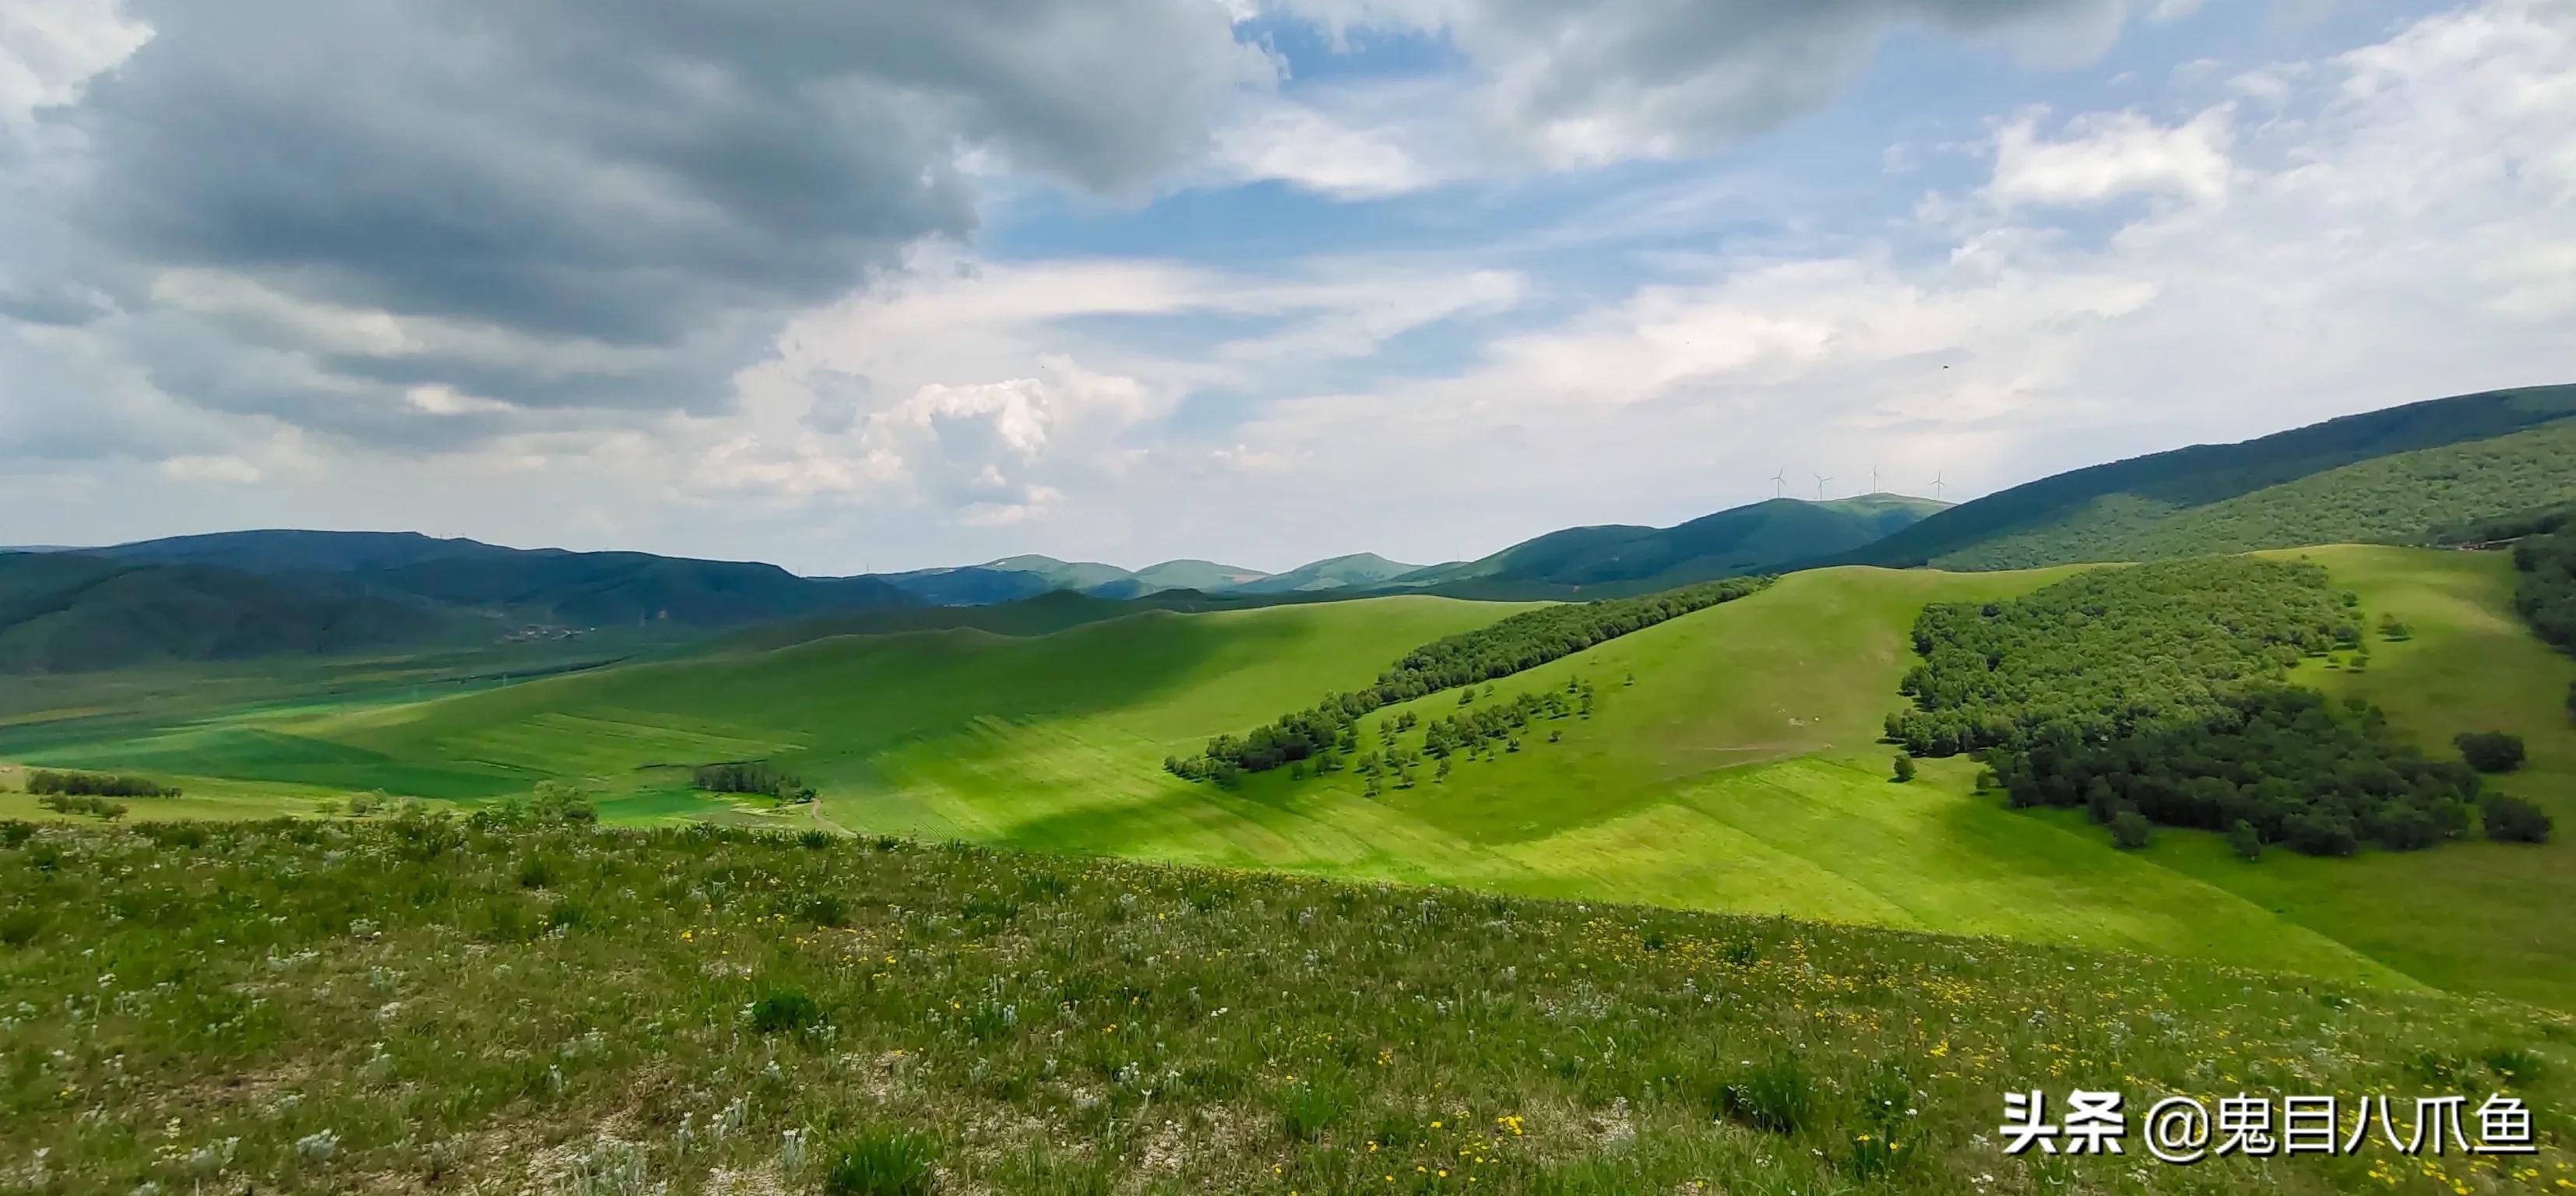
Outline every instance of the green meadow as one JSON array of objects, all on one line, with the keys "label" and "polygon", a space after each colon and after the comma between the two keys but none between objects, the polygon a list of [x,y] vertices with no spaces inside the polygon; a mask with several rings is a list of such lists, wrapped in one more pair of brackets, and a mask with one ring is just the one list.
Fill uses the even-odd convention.
[{"label": "green meadow", "polygon": [[[1880,719],[1899,706],[1913,617],[1926,602],[2010,598],[2070,570],[1991,573],[1848,568],[1791,574],[1761,593],[1652,627],[1498,682],[1473,702],[1589,684],[1598,698],[1592,714],[1534,724],[1521,747],[1372,794],[1358,775],[1256,774],[1235,791],[1166,776],[1159,761],[1367,681],[1411,646],[1503,617],[1518,606],[1406,597],[1201,614],[1154,612],[1023,638],[964,629],[842,637],[581,672],[417,702],[396,695],[252,707],[153,724],[94,717],[0,727],[0,757],[27,764],[144,772],[189,792],[165,809],[138,798],[135,818],[216,802],[241,812],[306,812],[368,790],[475,805],[555,779],[593,791],[605,821],[638,825],[702,818],[1426,884],[1540,897],[1621,901],[2145,951],[2378,983],[2488,991],[2576,1004],[2576,920],[2531,916],[2576,899],[2576,846],[2458,842],[2425,852],[2328,860],[2277,852],[2249,865],[2212,836],[2166,830],[2143,852],[2115,851],[2102,831],[2063,811],[2017,811],[1974,789],[1972,764],[1929,760],[1912,784],[1891,783]],[[2532,745],[2532,765],[2499,782],[2576,828],[2576,744],[2560,702],[2576,665],[2544,649],[2511,615],[2509,563],[2498,555],[2344,546],[2303,551],[2359,595],[2368,620],[2392,613],[2415,627],[2412,639],[2374,643],[2367,669],[2310,661],[2299,681],[2381,703],[2398,729],[2439,753],[2459,730],[2514,729]],[[815,806],[779,808],[690,790],[689,764],[768,758],[821,790]],[[1362,722],[1363,748],[1378,746],[1390,719],[1457,713],[1454,690],[1376,712]],[[0,816],[35,813],[25,794],[0,794]]]}]

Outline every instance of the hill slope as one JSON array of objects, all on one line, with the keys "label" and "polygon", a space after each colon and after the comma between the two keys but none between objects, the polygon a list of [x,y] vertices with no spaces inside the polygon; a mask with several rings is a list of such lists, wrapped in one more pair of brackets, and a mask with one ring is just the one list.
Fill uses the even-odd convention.
[{"label": "hill slope", "polygon": [[574,552],[558,549],[515,549],[464,539],[437,539],[412,533],[263,530],[170,538],[116,546],[87,554],[143,562],[225,567],[276,579],[281,585],[419,599],[447,607],[517,619],[589,627],[725,627],[760,621],[914,605],[920,600],[877,577],[805,578],[768,564],[669,557],[637,552]]},{"label": "hill slope", "polygon": [[1879,494],[1826,502],[1779,498],[1715,513],[1670,528],[1612,525],[1565,529],[1539,536],[1478,560],[1424,570],[1401,578],[1400,584],[1463,593],[1507,593],[1519,587],[1535,594],[1550,586],[1590,594],[1608,586],[1620,593],[1642,593],[1700,581],[1766,572],[1784,564],[1871,543],[1945,508],[1943,503],[1897,495]]},{"label": "hill slope", "polygon": [[328,654],[415,645],[464,633],[468,621],[419,603],[369,594],[341,582],[290,583],[228,568],[127,562],[74,553],[0,554],[0,672],[60,672],[98,670],[177,661],[227,660],[283,653]]},{"label": "hill slope", "polygon": [[1261,577],[1232,586],[1230,592],[1255,594],[1308,592],[1344,589],[1366,589],[1421,570],[1421,566],[1392,561],[1373,553],[1357,553],[1318,560],[1278,574]]},{"label": "hill slope", "polygon": [[[711,1191],[1465,1193],[1628,1196],[1638,1193],[2354,1193],[2401,1174],[2412,1191],[2503,1191],[2494,1157],[2361,1151],[2152,1164],[2132,1129],[2126,1155],[2004,1154],[1995,1143],[1999,1090],[2126,1090],[2133,1124],[2161,1093],[2423,1092],[2432,1066],[2444,1091],[2514,1090],[2536,1112],[2542,1154],[2505,1161],[2533,1176],[2563,1175],[2567,1073],[2531,1064],[2570,1032],[2569,1019],[2506,1003],[2372,991],[2197,964],[1833,926],[944,848],[700,832],[489,831],[408,819],[352,825],[49,830],[0,840],[13,1000],[84,1013],[0,1021],[0,1048],[45,1070],[0,1092],[0,1116],[72,1190],[325,1190],[350,1177],[423,1177],[461,1191],[649,1192],[664,1185]],[[63,1095],[114,1091],[114,1116]],[[833,1165],[868,1140],[849,1176],[827,1182]]]},{"label": "hill slope", "polygon": [[[1452,692],[1384,709],[1362,720],[1364,750],[1380,748],[1389,719],[1442,717],[1588,683],[1598,694],[1593,714],[1533,723],[1521,748],[1372,793],[1355,771],[1296,779],[1279,769],[1229,790],[1163,775],[1156,762],[1370,679],[1414,645],[1499,618],[1515,608],[1421,597],[1318,603],[1200,615],[1149,613],[1016,639],[963,630],[851,637],[585,673],[438,701],[341,709],[254,710],[142,731],[66,723],[0,728],[0,756],[39,765],[150,772],[198,792],[265,782],[476,799],[556,777],[595,788],[611,821],[709,817],[770,825],[813,817],[850,829],[1594,900],[1615,899],[2127,948],[2402,985],[2414,981],[2576,1004],[2576,922],[2531,913],[2576,904],[2576,834],[2539,848],[2471,840],[2425,852],[2318,861],[2280,851],[2246,865],[2216,835],[2168,831],[2144,852],[2119,852],[2078,811],[2017,811],[1973,790],[1973,762],[1934,759],[1912,785],[1889,784],[1881,716],[1900,708],[1913,621],[1926,601],[1989,601],[2024,593],[2068,571],[1968,573],[1843,568],[1797,573],[1750,597],[1654,626],[1505,679],[1464,707]],[[2576,740],[2560,705],[2576,663],[2545,648],[2513,615],[2505,554],[2350,547],[2309,552],[2358,595],[2365,624],[2389,612],[2419,628],[2415,640],[2382,644],[2362,674],[2303,665],[2297,679],[2381,701],[2399,731],[2439,753],[2458,730],[2500,728],[2525,734],[2536,763],[2501,783],[2576,825]],[[820,811],[748,812],[689,788],[686,764],[767,758],[821,789]]]},{"label": "hill slope", "polygon": [[[2363,462],[2510,435],[2576,415],[2576,384],[2486,392],[2423,402],[2345,417],[2235,444],[2195,446],[2062,473],[1956,506],[1858,550],[1822,560],[1895,566],[2015,567],[2124,558],[2132,551],[2188,544],[2188,551],[2283,547],[2341,539],[2424,534],[2429,526],[2403,527],[2415,515],[2389,512],[2374,520],[2329,518],[2335,500],[2310,487],[2212,512],[2204,509]],[[2317,484],[2323,487],[2355,486],[2355,500],[2367,506],[2403,501],[2394,475],[2364,471]],[[2185,511],[2206,522],[2158,531],[2159,525]],[[2545,495],[2524,498],[2492,513],[2526,509],[2549,500]],[[2428,511],[2437,521],[2472,517],[2468,512]],[[2446,464],[2437,460],[2416,465],[2438,476]],[[2460,497],[2482,503],[2501,488]],[[2277,527],[2267,508],[2280,499]]]}]

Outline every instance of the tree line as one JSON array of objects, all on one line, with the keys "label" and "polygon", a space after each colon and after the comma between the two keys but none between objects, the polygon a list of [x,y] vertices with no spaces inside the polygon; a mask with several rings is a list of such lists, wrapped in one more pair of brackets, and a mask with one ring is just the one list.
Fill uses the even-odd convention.
[{"label": "tree line", "polygon": [[[1888,735],[1916,755],[1978,754],[1990,766],[1983,782],[2002,787],[2016,806],[2083,807],[2124,846],[2142,846],[2150,823],[2223,832],[2250,858],[2270,843],[2314,855],[2349,855],[2366,842],[2394,850],[2417,850],[2466,833],[2483,794],[2479,773],[2463,762],[2433,760],[2393,737],[2380,710],[2356,699],[2335,708],[2317,693],[2287,685],[2282,676],[2300,657],[2362,647],[2356,598],[2330,590],[2323,570],[2311,564],[2222,558],[2092,570],[2010,602],[1928,606],[1915,626],[1915,647],[1924,659],[1902,683],[1915,708],[1888,718]],[[2545,838],[2546,819],[2517,799],[2495,793],[2483,801],[2488,833],[2497,838]]]},{"label": "tree line", "polygon": [[43,770],[33,770],[27,776],[27,790],[30,794],[105,797],[178,797],[182,794],[178,788],[164,786],[144,778],[132,776]]},{"label": "tree line", "polygon": [[719,763],[699,766],[692,773],[695,788],[712,792],[768,795],[783,801],[801,802],[812,801],[817,793],[795,776],[779,769],[765,761]]},{"label": "tree line", "polygon": [[1210,739],[1199,756],[1166,758],[1165,769],[1186,779],[1230,782],[1242,775],[1303,761],[1333,749],[1354,750],[1357,720],[1380,707],[1521,672],[1629,633],[1760,591],[1773,580],[1766,576],[1707,582],[1644,596],[1546,607],[1512,615],[1480,629],[1449,636],[1411,650],[1369,686],[1352,692],[1331,691],[1317,704],[1240,735],[1223,734]]}]

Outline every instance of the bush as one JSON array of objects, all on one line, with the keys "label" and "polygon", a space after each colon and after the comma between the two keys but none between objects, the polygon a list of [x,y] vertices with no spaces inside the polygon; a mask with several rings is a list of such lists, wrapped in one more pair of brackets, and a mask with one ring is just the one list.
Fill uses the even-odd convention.
[{"label": "bush", "polygon": [[1900,752],[1893,757],[1893,781],[1900,783],[1911,782],[1917,776],[1917,767],[1914,760],[1910,755]]},{"label": "bush", "polygon": [[2250,822],[2239,818],[2228,833],[2229,844],[2236,854],[2247,861],[2259,860],[2263,845],[2259,830]]},{"label": "bush", "polygon": [[2135,850],[2145,848],[2150,842],[2150,824],[2143,814],[2132,808],[2118,811],[2109,824],[2114,845],[2123,850]]},{"label": "bush", "polygon": [[2525,742],[2517,735],[2501,732],[2465,732],[2455,737],[2455,744],[2468,764],[2482,773],[2506,773],[2518,769],[2526,758]]},{"label": "bush", "polygon": [[[798,989],[771,989],[751,1006],[751,1019],[754,1030],[764,1034],[800,1030],[821,1021],[821,1010],[812,998]],[[878,1189],[859,1189],[869,1191]]]},{"label": "bush", "polygon": [[2528,801],[2506,794],[2488,795],[2482,805],[2482,819],[2486,836],[2492,840],[2538,844],[2546,842],[2554,823],[2547,814]]},{"label": "bush", "polygon": [[881,1132],[864,1135],[841,1148],[833,1158],[824,1179],[823,1190],[831,1196],[928,1196],[932,1189],[936,1152],[930,1141],[922,1136],[901,1132]]},{"label": "bush", "polygon": [[1791,1135],[1811,1119],[1815,1103],[1812,1080],[1803,1062],[1794,1056],[1784,1054],[1752,1067],[1721,1087],[1717,1102],[1718,1114],[1762,1130]]}]

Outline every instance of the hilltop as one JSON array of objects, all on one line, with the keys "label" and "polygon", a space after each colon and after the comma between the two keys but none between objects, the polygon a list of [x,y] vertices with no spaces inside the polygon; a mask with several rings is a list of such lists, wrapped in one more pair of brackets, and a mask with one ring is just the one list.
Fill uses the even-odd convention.
[{"label": "hilltop", "polygon": [[2194,446],[2058,474],[1950,508],[1852,552],[1812,554],[1811,561],[1956,568],[2011,568],[2085,561],[2125,560],[2342,542],[2425,543],[2439,526],[2512,514],[2576,493],[2576,431],[2562,421],[2576,412],[2576,384],[2483,392],[2356,414],[2234,444]]},{"label": "hilltop", "polygon": [[1766,572],[1795,561],[1869,544],[1946,508],[1947,504],[1890,493],[1823,502],[1778,498],[1718,512],[1668,528],[1616,525],[1570,528],[1535,537],[1478,560],[1431,568],[1397,578],[1397,584],[1468,596],[1531,597],[1644,593],[1696,582]]}]

